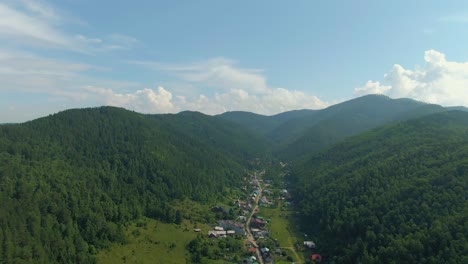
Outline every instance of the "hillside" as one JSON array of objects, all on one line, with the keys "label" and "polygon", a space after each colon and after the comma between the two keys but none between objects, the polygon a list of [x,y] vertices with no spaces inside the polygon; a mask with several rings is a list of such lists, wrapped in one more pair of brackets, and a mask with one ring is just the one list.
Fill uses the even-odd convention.
[{"label": "hillside", "polygon": [[[244,173],[243,161],[254,157],[237,142],[255,147],[258,142],[247,142],[245,137],[249,132],[236,128],[230,123],[202,115],[192,116],[185,113],[171,116],[148,116],[113,107],[100,108],[70,110],[22,124],[0,126],[0,255],[2,260],[8,263],[27,263],[32,261],[48,263],[69,261],[83,263],[95,262],[94,253],[113,242],[124,242],[123,228],[130,220],[145,216],[171,223],[180,222],[183,216],[171,206],[172,201],[186,198],[204,203],[216,200],[231,188],[239,185]],[[203,133],[192,133],[194,129],[184,129],[195,120],[197,124],[210,123],[203,127]],[[222,144],[210,144],[214,140],[221,140]]]},{"label": "hillside", "polygon": [[408,99],[392,99],[382,96],[366,96],[349,101],[323,110],[316,116],[312,126],[301,132],[301,135],[290,142],[283,143],[277,150],[277,155],[285,159],[299,159],[308,154],[313,153],[332,145],[346,138],[360,133],[389,123],[406,120],[440,112],[446,111],[446,109],[437,105],[426,104]]},{"label": "hillside", "polygon": [[305,229],[315,237],[320,251],[330,263],[468,263],[468,230],[466,226],[468,219],[468,202],[466,194],[468,190],[468,114],[464,112],[450,111],[382,127],[346,140],[318,154],[311,156],[294,168],[295,186],[301,216]]},{"label": "hillside", "polygon": [[172,133],[182,133],[187,136],[202,143],[223,151],[232,156],[239,162],[243,162],[255,157],[259,157],[270,156],[264,151],[267,147],[267,142],[262,136],[232,122],[215,116],[211,116],[196,112],[187,111],[177,114],[155,115],[150,115],[154,119],[166,129]]},{"label": "hillside", "polygon": [[285,160],[298,160],[308,154],[316,152],[348,137],[388,123],[416,118],[434,113],[446,111],[446,109],[438,105],[427,104],[409,99],[394,99],[381,95],[367,95],[328,107],[321,110],[304,110],[287,112],[272,116],[265,116],[244,112],[229,112],[218,116],[236,123],[262,135],[271,142],[271,147],[275,156]]},{"label": "hillside", "polygon": [[[318,111],[307,110],[291,111],[272,116],[265,116],[244,112],[230,112],[215,117],[188,111],[177,114],[145,115],[114,107],[105,107],[69,110],[25,123],[0,125],[0,245],[0,259],[8,263],[27,263],[34,261],[46,263],[65,262],[93,263],[97,252],[114,244],[125,243],[128,225],[134,220],[146,217],[167,223],[180,223],[184,218],[182,208],[174,205],[181,201],[191,201],[203,206],[216,203],[240,187],[246,170],[258,157],[265,165],[278,158],[293,160],[298,197],[303,214],[309,230],[317,234],[324,253],[341,261],[355,262],[364,253],[362,240],[367,239],[367,225],[371,236],[379,232],[385,235],[366,243],[369,261],[386,260],[398,243],[416,243],[412,236],[429,236],[433,223],[447,223],[454,243],[446,242],[451,255],[465,245],[463,241],[458,241],[459,223],[466,215],[466,198],[460,195],[467,191],[465,172],[466,113],[456,111],[445,113],[446,108],[405,99],[394,100],[383,96],[365,96]],[[438,209],[436,214],[421,213],[416,215],[412,210],[424,205]],[[432,245],[428,248],[423,242],[424,250],[439,252],[429,256],[440,261],[442,249]],[[381,125],[387,125],[352,138],[347,138]],[[427,117],[402,122],[422,115]],[[411,197],[411,204],[401,197]],[[367,221],[369,215],[377,224]],[[318,155],[312,155],[327,148]]]},{"label": "hillside", "polygon": [[235,123],[247,128],[251,131],[260,135],[264,136],[268,139],[274,139],[269,135],[279,127],[290,120],[295,120],[300,119],[306,117],[312,116],[317,112],[314,110],[292,110],[294,111],[289,111],[270,116],[261,115],[248,112],[237,111],[227,112],[217,116],[222,119],[228,120]]}]

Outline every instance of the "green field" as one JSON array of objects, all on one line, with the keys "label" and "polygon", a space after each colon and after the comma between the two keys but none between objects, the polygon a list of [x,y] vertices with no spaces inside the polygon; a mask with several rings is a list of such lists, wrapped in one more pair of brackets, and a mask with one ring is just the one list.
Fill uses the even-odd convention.
[{"label": "green field", "polygon": [[[304,256],[303,252],[296,251],[300,259],[299,259],[292,253],[291,249],[295,249],[296,244],[302,244],[303,240],[304,240],[300,233],[295,230],[295,224],[292,218],[292,212],[289,210],[281,210],[281,204],[276,208],[262,208],[260,214],[271,221],[269,225],[271,237],[279,242],[281,248],[285,248],[290,249],[287,251],[291,251],[291,255],[295,261],[299,261],[299,263],[304,263]],[[284,263],[290,263],[289,261]]]},{"label": "green field", "polygon": [[[127,230],[128,243],[124,245],[115,245],[110,248],[99,253],[98,258],[98,263],[106,264],[119,263],[162,263],[175,264],[186,263],[190,257],[186,249],[188,243],[198,235],[193,230],[195,225],[185,221],[181,226],[173,224],[167,224],[151,219],[145,219],[146,226],[141,221],[130,226]],[[197,224],[197,228],[201,228],[203,234],[209,230],[209,226]]]}]

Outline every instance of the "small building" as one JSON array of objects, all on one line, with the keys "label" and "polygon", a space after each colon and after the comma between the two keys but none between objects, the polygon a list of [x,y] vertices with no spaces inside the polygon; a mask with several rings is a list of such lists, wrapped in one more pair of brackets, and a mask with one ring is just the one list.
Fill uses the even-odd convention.
[{"label": "small building", "polygon": [[221,237],[226,237],[227,232],[225,231],[220,231],[212,230],[214,231],[209,231],[208,233],[208,237],[218,238]]},{"label": "small building", "polygon": [[256,218],[257,219],[253,219],[250,223],[250,226],[254,228],[264,228],[266,224],[266,221]]},{"label": "small building", "polygon": [[304,246],[308,247],[310,249],[314,249],[316,246],[314,242],[312,241],[304,241]]},{"label": "small building", "polygon": [[196,229],[195,227],[194,232],[201,232],[201,229],[197,228]]},{"label": "small building", "polygon": [[218,223],[220,227],[224,228],[226,230],[231,230],[235,231],[236,234],[243,235],[246,233],[244,228],[244,224],[243,224],[239,222],[235,222],[231,220],[220,220]]},{"label": "small building", "polygon": [[312,262],[317,263],[321,263],[323,259],[321,255],[317,254],[313,254],[311,257]]},{"label": "small building", "polygon": [[219,226],[215,226],[214,229],[216,231],[222,231],[225,229],[223,227]]},{"label": "small building", "polygon": [[256,253],[257,251],[258,250],[254,247],[250,247],[249,249],[248,247],[248,252],[252,253]]}]

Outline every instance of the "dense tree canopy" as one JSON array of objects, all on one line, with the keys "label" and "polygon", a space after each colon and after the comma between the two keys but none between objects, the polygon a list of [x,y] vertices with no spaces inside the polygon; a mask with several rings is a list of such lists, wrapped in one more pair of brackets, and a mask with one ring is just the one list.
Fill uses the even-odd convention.
[{"label": "dense tree canopy", "polygon": [[468,114],[463,112],[447,112],[376,129],[345,141],[321,153],[308,158],[294,169],[297,199],[305,228],[316,236],[320,248],[330,263],[468,263]]},{"label": "dense tree canopy", "polygon": [[[241,162],[250,158],[248,149],[254,148],[259,140],[252,142],[241,152],[236,149],[227,152],[230,137],[238,144],[231,144],[241,149],[241,144],[248,144],[239,128],[229,129],[230,123],[223,121],[219,124],[211,118],[197,113],[196,123],[208,118],[211,126],[204,126],[202,135],[176,127],[185,127],[195,119],[192,115],[174,116],[147,116],[112,107],[104,107],[92,109],[71,110],[23,124],[0,126],[0,258],[8,263],[47,262],[94,262],[93,253],[112,242],[124,242],[122,227],[130,220],[144,215],[168,222],[180,222],[180,214],[169,205],[172,200],[186,198],[202,202],[213,201],[229,188],[239,185],[244,173]],[[223,145],[209,144],[209,142],[222,137]]]},{"label": "dense tree canopy", "polygon": [[[259,163],[257,158],[275,159],[269,152],[291,160],[297,205],[306,228],[315,235],[319,248],[328,261],[334,263],[468,263],[468,203],[468,115],[462,112],[446,112],[404,122],[403,120],[446,110],[441,107],[403,99],[395,100],[379,96],[366,96],[319,111],[304,110],[285,113],[270,117],[238,112],[215,116],[209,116],[194,112],[164,115],[144,115],[114,107],[106,107],[70,110],[26,123],[0,125],[0,262],[11,263],[92,263],[96,252],[112,243],[123,243],[126,239],[123,231],[130,221],[145,216],[171,223],[181,223],[183,214],[173,201],[188,199],[202,203],[212,203],[241,184],[247,165]],[[314,153],[349,136],[377,126],[397,122],[346,140],[326,150],[297,162],[297,158],[309,153]],[[192,247],[194,253],[203,247]]]}]

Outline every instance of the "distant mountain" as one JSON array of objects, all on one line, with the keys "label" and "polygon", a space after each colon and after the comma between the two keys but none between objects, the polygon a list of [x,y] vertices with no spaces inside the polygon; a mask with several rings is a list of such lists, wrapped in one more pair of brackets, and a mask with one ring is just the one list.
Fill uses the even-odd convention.
[{"label": "distant mountain", "polygon": [[171,206],[173,200],[187,198],[203,203],[214,202],[230,189],[240,185],[245,172],[244,162],[259,153],[264,146],[261,139],[256,138],[233,123],[197,113],[186,112],[175,115],[145,115],[113,107],[69,110],[22,124],[0,126],[0,257],[4,263],[61,263],[65,262],[82,263],[94,262],[94,253],[112,242],[124,242],[123,228],[130,220],[145,216],[171,223],[181,221],[180,212]]},{"label": "distant mountain", "polygon": [[314,237],[322,255],[332,263],[466,263],[468,259],[468,230],[466,226],[468,219],[468,130],[468,113],[457,111],[449,111],[381,127],[345,140],[324,151],[308,157],[294,168],[294,184],[296,197],[305,229]]},{"label": "distant mountain", "polygon": [[261,136],[233,122],[214,116],[210,116],[197,112],[185,111],[178,114],[155,115],[151,115],[157,122],[164,126],[164,128],[174,133],[182,133],[186,136],[210,146],[224,151],[228,154],[235,156],[237,160],[241,162],[254,158],[267,156],[269,154],[264,152],[267,147],[267,141]]},{"label": "distant mountain", "polygon": [[415,118],[434,113],[448,110],[438,105],[429,104],[409,99],[394,99],[381,95],[367,95],[328,107],[321,110],[306,110],[292,111],[272,116],[266,116],[243,112],[228,112],[218,116],[219,117],[236,123],[249,129],[253,132],[263,136],[270,141],[276,156],[288,160],[296,160],[306,155],[320,150],[348,137],[388,123]]},{"label": "distant mountain", "polygon": [[451,107],[446,107],[447,110],[456,110],[468,112],[468,108],[463,106],[453,106]]},{"label": "distant mountain", "polygon": [[317,111],[314,110],[294,110],[292,111],[284,112],[276,115],[268,116],[256,114],[248,112],[239,111],[227,112],[217,116],[220,118],[231,121],[247,128],[251,130],[251,131],[260,135],[265,136],[275,130],[280,126],[286,122],[292,119],[297,119],[312,115]]},{"label": "distant mountain", "polygon": [[308,154],[318,151],[348,137],[388,123],[415,118],[434,113],[446,111],[443,107],[436,105],[431,105],[409,99],[391,99],[385,96],[379,95],[369,95],[338,104],[322,110],[315,115],[308,117],[308,120],[300,120],[294,119],[287,122],[274,133],[288,135],[288,127],[301,127],[301,131],[296,133],[292,137],[290,132],[288,140],[282,143],[277,149],[277,155],[287,159],[296,159]]}]

